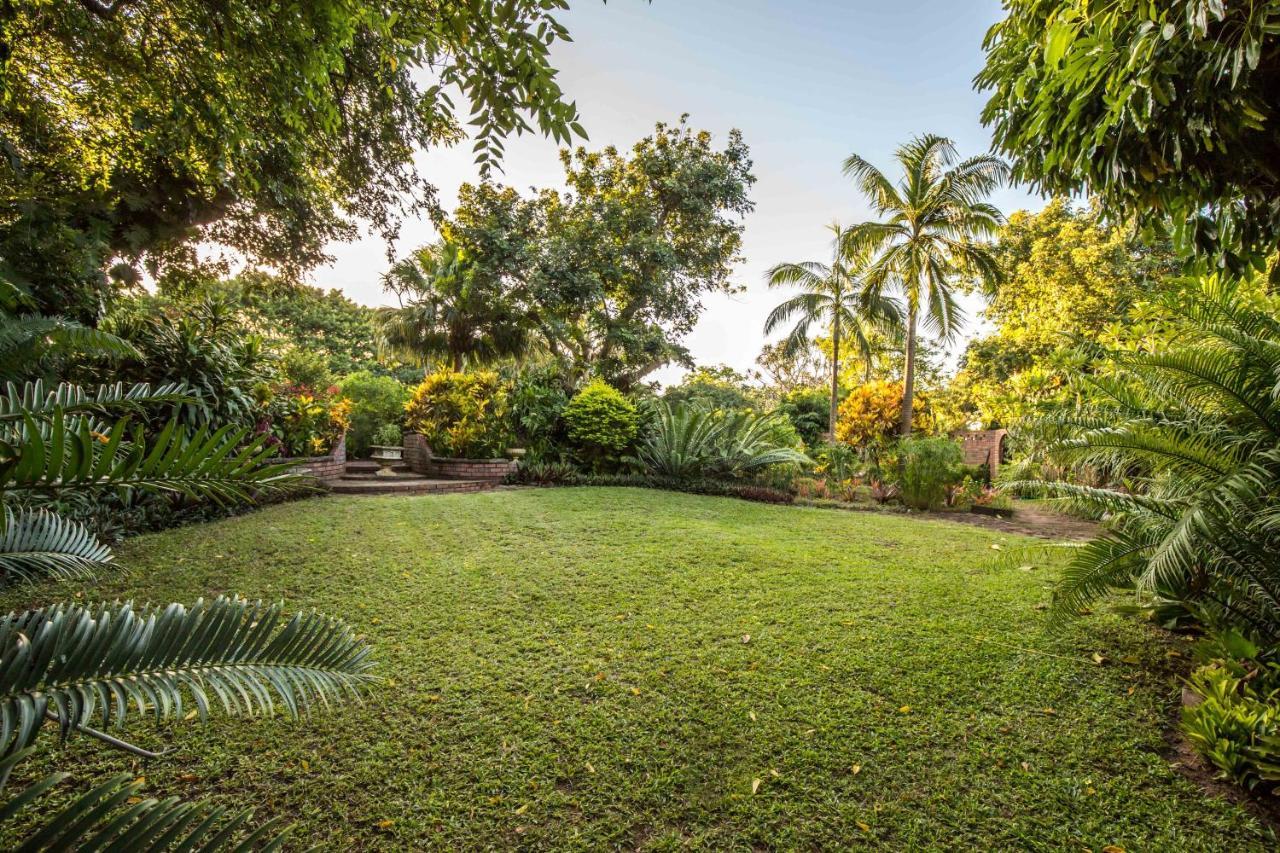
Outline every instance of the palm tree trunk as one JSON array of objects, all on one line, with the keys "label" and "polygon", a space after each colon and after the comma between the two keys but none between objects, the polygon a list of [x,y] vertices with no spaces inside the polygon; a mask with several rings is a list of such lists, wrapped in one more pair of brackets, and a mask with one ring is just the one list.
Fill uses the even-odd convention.
[{"label": "palm tree trunk", "polygon": [[914,397],[914,379],[916,344],[917,315],[915,307],[908,307],[908,327],[906,333],[906,342],[904,376],[904,386],[901,417],[900,434],[904,437],[909,436],[912,428]]},{"label": "palm tree trunk", "polygon": [[832,343],[831,394],[829,404],[829,426],[828,433],[830,443],[834,444],[837,414],[837,401],[840,346],[840,324],[837,318],[832,327]]}]

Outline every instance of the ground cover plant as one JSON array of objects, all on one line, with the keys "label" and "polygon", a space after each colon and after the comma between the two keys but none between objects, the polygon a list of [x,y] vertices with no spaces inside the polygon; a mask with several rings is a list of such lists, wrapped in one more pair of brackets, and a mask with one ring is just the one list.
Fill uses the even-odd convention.
[{"label": "ground cover plant", "polygon": [[986,849],[1274,849],[1275,841],[1245,810],[1201,790],[1173,768],[1164,737],[1178,689],[1166,668],[1184,649],[1143,623],[1101,610],[1053,636],[1041,632],[1056,567],[991,559],[1019,544],[986,529],[898,516],[836,513],[638,489],[569,488],[421,498],[318,499],[267,508],[255,514],[133,539],[117,552],[122,570],[93,585],[23,588],[6,593],[0,604],[18,608],[81,593],[88,599],[188,600],[225,591],[286,602],[287,609],[347,612],[376,650],[384,683],[360,706],[297,723],[282,719],[224,720],[157,733],[139,720],[124,730],[146,747],[178,746],[158,761],[138,762],[80,737],[19,770],[34,777],[47,762],[76,767],[76,782],[123,770],[143,780],[143,793],[174,790],[232,807],[250,804],[298,824],[293,842],[331,849],[694,847],[844,848],[859,842],[884,849],[980,847]]}]

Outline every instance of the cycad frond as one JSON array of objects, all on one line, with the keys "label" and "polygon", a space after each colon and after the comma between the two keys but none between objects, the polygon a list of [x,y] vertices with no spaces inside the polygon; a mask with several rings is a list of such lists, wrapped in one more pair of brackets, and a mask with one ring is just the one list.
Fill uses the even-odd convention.
[{"label": "cycad frond", "polygon": [[71,579],[90,577],[111,560],[111,550],[83,525],[45,510],[12,510],[5,506],[0,533],[0,588],[19,582],[30,582],[46,578]]},{"label": "cycad frond", "polygon": [[[39,851],[96,850],[202,853],[278,850],[290,831],[276,818],[252,830],[247,826],[254,812],[251,808],[233,814],[224,807],[200,802],[184,802],[175,797],[159,800],[140,797],[144,783],[123,773],[86,791],[43,822],[14,849],[23,853]],[[68,774],[55,772],[31,784],[0,807],[0,826],[40,801],[43,796],[68,778]],[[27,750],[0,760],[0,776],[6,777]]]},{"label": "cycad frond", "polygon": [[38,418],[60,411],[66,415],[91,413],[98,414],[114,411],[135,411],[149,405],[186,403],[194,399],[185,386],[179,383],[171,383],[153,387],[146,383],[127,386],[122,383],[102,385],[92,391],[70,383],[61,383],[49,389],[41,380],[35,380],[19,385],[8,381],[0,392],[0,421],[20,421],[27,415]]},{"label": "cycad frond", "polygon": [[100,713],[104,724],[125,719],[131,707],[160,719],[182,718],[184,696],[189,696],[203,719],[214,699],[230,714],[272,713],[277,702],[295,717],[318,701],[325,706],[344,697],[358,698],[358,689],[370,679],[370,648],[339,620],[313,612],[294,615],[282,626],[282,606],[221,597],[211,602],[199,601],[189,609],[180,604],[135,608],[132,603],[89,606],[60,604],[0,618],[0,755],[10,755],[34,742],[47,715],[55,717],[65,737]]}]

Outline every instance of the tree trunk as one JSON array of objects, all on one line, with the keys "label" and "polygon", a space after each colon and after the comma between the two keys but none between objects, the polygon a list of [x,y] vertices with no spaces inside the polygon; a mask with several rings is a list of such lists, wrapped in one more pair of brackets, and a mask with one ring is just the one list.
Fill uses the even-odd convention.
[{"label": "tree trunk", "polygon": [[831,393],[829,405],[829,427],[828,431],[830,443],[834,444],[836,439],[837,404],[840,345],[840,324],[838,319],[833,323],[832,332],[832,344]]},{"label": "tree trunk", "polygon": [[904,437],[909,436],[912,428],[914,397],[914,378],[916,343],[917,314],[914,308],[908,307],[908,326],[906,334],[906,344],[904,374],[904,386],[901,417],[900,434]]}]

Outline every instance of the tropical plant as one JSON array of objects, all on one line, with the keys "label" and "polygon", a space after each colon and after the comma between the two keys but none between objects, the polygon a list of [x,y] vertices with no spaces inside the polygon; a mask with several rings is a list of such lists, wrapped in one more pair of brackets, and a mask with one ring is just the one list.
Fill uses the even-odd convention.
[{"label": "tropical plant", "polygon": [[898,305],[881,290],[868,288],[860,277],[870,259],[868,252],[850,254],[848,237],[838,223],[828,226],[833,236],[833,258],[830,265],[815,261],[778,264],[767,272],[769,287],[801,286],[802,292],[777,305],[767,317],[764,329],[767,335],[794,318],[799,318],[782,343],[787,355],[797,355],[810,347],[810,326],[815,323],[830,331],[832,349],[828,424],[835,424],[839,393],[839,374],[842,344],[846,339],[855,346],[865,367],[865,379],[869,381],[873,354],[872,339],[873,329],[896,337],[902,332],[902,316]]},{"label": "tropical plant", "polygon": [[819,388],[801,387],[782,394],[775,409],[786,416],[801,437],[807,447],[815,448],[822,442],[823,434],[830,430],[830,419],[829,393]]},{"label": "tropical plant", "polygon": [[[900,427],[904,395],[902,382],[882,381],[869,382],[853,389],[840,404],[835,425],[835,437],[838,442],[857,448],[864,448],[889,439]],[[913,429],[928,430],[933,426],[928,397],[916,393],[912,417]]]},{"label": "tropical plant", "polygon": [[634,404],[619,391],[600,379],[595,379],[581,390],[566,405],[563,414],[569,440],[586,463],[594,470],[616,466],[622,452],[628,448],[635,439],[640,422],[640,416]]},{"label": "tropical plant", "polygon": [[334,388],[318,391],[292,386],[270,389],[263,414],[256,427],[256,432],[270,438],[268,442],[280,450],[283,455],[293,457],[321,456],[330,453],[341,441],[350,425],[351,401],[333,393]]},{"label": "tropical plant", "polygon": [[1057,585],[1053,613],[1058,620],[1069,616],[1114,588],[1134,587],[1145,604],[1178,604],[1212,627],[1237,628],[1264,645],[1280,642],[1280,423],[1280,326],[1269,298],[1257,287],[1251,305],[1240,285],[1211,277],[1189,295],[1165,298],[1166,314],[1176,326],[1169,346],[1155,351],[1119,351],[1106,354],[1106,371],[1077,378],[1082,390],[1071,409],[1042,416],[1033,426],[1047,446],[1048,457],[1069,471],[1082,468],[1110,473],[1114,487],[1102,488],[1069,482],[1036,480],[1013,483],[1012,489],[1056,494],[1086,514],[1108,516],[1108,531],[1077,551]]},{"label": "tropical plant", "polygon": [[1280,114],[1280,35],[1280,1],[1230,3],[1219,0],[1105,0],[1040,0],[1005,4],[1008,16],[990,29],[984,42],[988,61],[974,82],[992,94],[981,117],[992,129],[995,147],[1013,158],[1014,177],[1050,194],[1097,196],[1112,221],[1136,220],[1163,229],[1171,222],[1178,248],[1217,257],[1230,269],[1264,265],[1280,242],[1280,171],[1276,167],[1274,126]]},{"label": "tropical plant", "polygon": [[499,458],[510,445],[511,434],[508,391],[496,372],[488,371],[461,373],[445,370],[431,374],[414,390],[406,407],[406,425],[409,430],[422,434],[431,450],[439,456],[459,458]]},{"label": "tropical plant", "polygon": [[946,503],[951,489],[961,483],[965,475],[962,450],[957,442],[948,438],[935,438],[913,437],[901,441],[895,449],[899,457],[899,469],[901,473],[899,485],[902,499],[906,505],[916,509],[927,510],[937,509]]},{"label": "tropical plant", "polygon": [[347,453],[360,457],[367,455],[370,444],[381,443],[373,440],[375,433],[388,426],[398,430],[403,421],[405,412],[404,407],[410,393],[408,388],[393,377],[375,375],[367,371],[360,371],[344,377],[339,384],[340,396],[351,403],[350,424],[347,434]]},{"label": "tropical plant", "polygon": [[42,374],[48,371],[52,357],[74,353],[105,358],[139,357],[139,353],[132,345],[116,336],[61,317],[41,315],[35,312],[36,303],[24,289],[6,277],[3,262],[0,260],[0,380],[9,381],[43,378]]},{"label": "tropical plant", "polygon": [[459,372],[465,366],[475,367],[523,354],[530,345],[530,322],[517,302],[501,290],[501,282],[479,269],[458,245],[448,241],[425,246],[407,258],[396,263],[384,277],[384,288],[402,298],[401,306],[379,308],[375,314],[380,350],[425,367],[440,362]]},{"label": "tropical plant", "polygon": [[570,399],[572,389],[566,386],[565,372],[562,365],[553,360],[540,363],[526,364],[512,371],[510,379],[511,389],[510,398],[512,423],[518,444],[529,451],[530,457],[545,459],[553,454],[564,439],[563,413]]},{"label": "tropical plant", "polygon": [[659,402],[655,408],[655,417],[639,448],[638,458],[652,474],[679,479],[714,478],[736,478],[756,473],[776,465],[809,465],[812,461],[793,446],[782,443],[781,438],[789,434],[795,440],[795,433],[786,418],[778,413],[724,412],[687,404],[671,405]]},{"label": "tropical plant", "polygon": [[989,289],[1001,274],[993,254],[981,241],[994,236],[1004,217],[985,198],[1007,178],[1008,166],[998,158],[982,154],[959,161],[952,141],[938,135],[924,135],[897,148],[896,156],[904,177],[895,185],[876,167],[856,154],[848,156],[843,166],[881,219],[852,226],[841,235],[842,250],[850,257],[869,258],[861,273],[862,288],[875,295],[899,289],[905,303],[905,355],[900,433],[907,436],[911,432],[913,420],[917,339],[920,323],[945,342],[957,336],[963,317],[953,291],[959,278],[975,280]]}]

